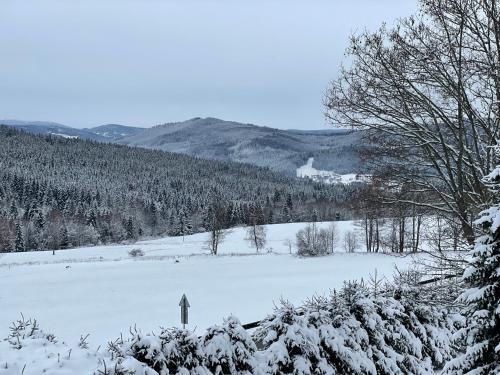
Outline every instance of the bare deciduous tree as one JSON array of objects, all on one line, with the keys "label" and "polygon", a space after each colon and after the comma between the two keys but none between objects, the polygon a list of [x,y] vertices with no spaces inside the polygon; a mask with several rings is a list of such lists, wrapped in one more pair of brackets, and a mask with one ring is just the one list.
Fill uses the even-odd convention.
[{"label": "bare deciduous tree", "polygon": [[336,246],[339,241],[339,233],[337,228],[337,224],[335,222],[331,222],[327,228],[320,231],[320,235],[324,237],[326,241],[327,245],[327,252],[331,254],[333,254]]},{"label": "bare deciduous tree", "polygon": [[430,202],[412,200],[407,203],[425,206],[457,218],[461,224],[463,235],[471,243],[474,237],[471,219],[477,208],[489,198],[481,179],[496,162],[490,146],[496,144],[500,136],[500,13],[497,0],[436,1],[422,0],[420,14],[399,21],[393,29],[383,27],[374,33],[368,32],[352,37],[347,53],[352,63],[349,68],[343,68],[338,79],[332,82],[326,97],[327,117],[335,124],[370,130],[386,152],[384,161],[392,163],[392,180],[410,184],[412,189],[433,198]]},{"label": "bare deciduous tree", "polygon": [[246,240],[249,241],[251,246],[255,248],[257,252],[265,247],[266,241],[267,228],[265,226],[255,223],[247,228]]},{"label": "bare deciduous tree", "polygon": [[344,238],[344,247],[345,251],[350,253],[354,252],[358,249],[359,245],[357,236],[354,231],[349,231],[345,233]]},{"label": "bare deciduous tree", "polygon": [[293,253],[292,252],[293,242],[291,239],[286,239],[283,243],[288,249],[289,250],[289,254]]},{"label": "bare deciduous tree", "polygon": [[217,255],[219,246],[222,242],[227,234],[226,223],[226,202],[224,198],[221,194],[217,192],[212,192],[212,198],[208,212],[207,223],[209,227],[209,238],[207,242],[208,247],[213,255]]}]

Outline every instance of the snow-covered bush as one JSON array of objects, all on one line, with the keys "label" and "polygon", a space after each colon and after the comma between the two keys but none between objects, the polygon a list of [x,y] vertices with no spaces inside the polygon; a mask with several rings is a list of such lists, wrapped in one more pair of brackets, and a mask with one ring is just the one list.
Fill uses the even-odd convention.
[{"label": "snow-covered bush", "polygon": [[308,302],[307,307],[309,324],[313,326],[318,330],[321,344],[320,347],[322,354],[330,365],[335,369],[335,373],[340,374],[347,374],[351,373],[365,375],[377,375],[376,369],[374,364],[365,352],[369,349],[369,342],[367,333],[362,328],[360,323],[350,314],[345,301],[335,290],[329,299],[323,298],[314,298]]},{"label": "snow-covered bush", "polygon": [[244,329],[238,319],[231,315],[229,318],[225,319],[222,326],[213,326],[208,328],[202,340],[206,359],[206,365],[212,373],[216,375],[225,374],[254,374],[257,366],[255,355],[257,348],[254,342],[250,336]]},{"label": "snow-covered bush", "polygon": [[[169,374],[192,374],[201,375],[210,374],[210,371],[204,366],[205,356],[200,340],[194,333],[187,330],[174,328],[163,330],[158,336],[151,334],[144,334],[137,330],[133,331],[131,338],[124,342],[120,342],[110,343],[110,350],[117,359],[117,364],[114,371],[119,371],[116,375],[130,371],[134,371],[138,374],[144,375]],[[115,374],[113,371],[109,374]]]},{"label": "snow-covered bush", "polygon": [[284,303],[281,307],[276,310],[274,314],[265,319],[259,329],[256,333],[255,338],[264,345],[265,349],[263,356],[262,371],[266,374],[334,374],[332,367],[328,364],[325,358],[321,356],[320,345],[320,339],[318,330],[313,327],[311,327],[306,317],[301,314],[289,303]]},{"label": "snow-covered bush", "polygon": [[144,251],[138,248],[134,248],[128,252],[129,256],[133,258],[137,257],[141,257],[144,256]]},{"label": "snow-covered bush", "polygon": [[22,314],[20,319],[12,323],[11,327],[9,328],[10,332],[6,340],[16,349],[20,349],[30,340],[35,340],[39,342],[50,343],[56,344],[58,342],[53,334],[46,333],[40,330],[38,323],[36,319],[26,319]]},{"label": "snow-covered bush", "polygon": [[[53,374],[94,374],[99,365],[99,361],[104,361],[106,354],[98,349],[90,349],[80,340],[79,344],[74,346],[61,341],[57,340],[53,334],[44,332],[35,319],[28,319],[22,317],[11,325],[8,337],[0,339],[0,375],[17,375],[21,374],[28,375]],[[126,375],[126,373],[117,373],[117,375]]]},{"label": "snow-covered bush", "polygon": [[199,337],[192,332],[187,330],[172,328],[163,331],[159,338],[163,341],[163,351],[166,361],[166,365],[170,374],[197,374],[201,375],[210,373],[204,365],[205,359],[205,355]]},{"label": "snow-covered bush", "polygon": [[296,240],[297,254],[301,256],[315,256],[324,255],[328,253],[330,248],[328,234],[326,230],[319,230],[315,222],[306,225],[306,227],[300,230],[296,234]]},{"label": "snow-covered bush", "polygon": [[[154,370],[158,373],[162,373],[166,368],[166,359],[162,350],[162,341],[159,337],[152,335],[145,335],[140,332],[135,332],[131,340],[127,343],[129,347],[124,350],[124,357],[129,356],[153,370]],[[126,368],[125,363],[122,362],[123,367]]]},{"label": "snow-covered bush", "polygon": [[455,354],[452,343],[452,337],[456,329],[454,316],[446,309],[417,303],[403,292],[397,293],[397,298],[386,296],[372,297],[369,290],[362,282],[347,282],[339,292],[334,291],[329,298],[313,298],[300,309],[296,309],[289,304],[285,304],[263,322],[253,338],[264,345],[262,369],[264,373],[357,374],[428,374],[439,368]]}]

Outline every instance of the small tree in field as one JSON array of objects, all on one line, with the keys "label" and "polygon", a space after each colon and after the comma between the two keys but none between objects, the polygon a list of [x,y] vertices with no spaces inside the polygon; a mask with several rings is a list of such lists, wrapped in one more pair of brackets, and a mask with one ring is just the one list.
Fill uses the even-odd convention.
[{"label": "small tree in field", "polygon": [[258,253],[265,245],[266,243],[267,228],[265,226],[254,223],[254,224],[248,227],[246,235],[246,240],[249,241],[250,245],[255,248]]},{"label": "small tree in field", "polygon": [[257,252],[265,246],[266,240],[267,228],[263,226],[264,222],[264,217],[262,209],[260,206],[252,204],[249,208],[248,219],[248,227],[247,231],[246,240],[249,241],[251,246],[255,248]]},{"label": "small tree in field", "polygon": [[208,248],[213,255],[217,255],[219,246],[224,239],[227,233],[226,224],[227,226],[227,204],[222,195],[216,192],[212,192],[212,199],[207,213],[206,222],[209,232],[209,237],[207,241]]},{"label": "small tree in field", "polygon": [[291,239],[286,239],[283,243],[288,249],[289,250],[289,254],[293,253],[292,252],[293,242]]},{"label": "small tree in field", "polygon": [[358,243],[358,239],[356,235],[353,231],[349,231],[345,233],[344,238],[344,248],[346,252],[350,252],[350,253],[354,252],[358,249],[359,245]]},{"label": "small tree in field", "polygon": [[322,235],[326,241],[327,245],[327,253],[328,253],[332,254],[334,251],[337,244],[339,240],[339,235],[336,222],[332,222],[327,228],[320,231]]}]

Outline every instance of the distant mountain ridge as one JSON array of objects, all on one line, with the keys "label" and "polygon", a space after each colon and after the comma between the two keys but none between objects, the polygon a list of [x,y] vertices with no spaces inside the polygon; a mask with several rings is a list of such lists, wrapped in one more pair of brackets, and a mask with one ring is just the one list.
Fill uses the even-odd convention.
[{"label": "distant mountain ridge", "polygon": [[305,164],[309,157],[314,157],[315,165],[320,169],[330,170],[340,173],[357,173],[366,172],[365,167],[359,155],[358,149],[361,145],[361,135],[360,131],[340,130],[322,130],[318,131],[296,130],[283,130],[230,121],[226,121],[214,118],[195,118],[182,122],[170,123],[147,129],[143,132],[120,139],[118,143],[134,146],[150,148],[186,154],[202,158],[249,163],[270,168],[294,176],[297,168]]},{"label": "distant mountain ridge", "polygon": [[350,173],[367,173],[366,167],[359,155],[359,151],[362,146],[361,132],[344,129],[304,130],[285,130],[211,118],[201,118],[197,117],[186,121],[162,124],[149,128],[144,128],[112,124],[103,125],[91,128],[77,129],[59,123],[36,121],[0,120],[0,124],[16,127],[31,133],[88,139],[100,142],[113,143],[179,153],[206,159],[229,161],[253,164],[294,176],[298,168],[306,163],[309,158],[314,157],[314,167],[341,174]]},{"label": "distant mountain ridge", "polygon": [[134,135],[142,132],[145,130],[144,128],[128,126],[117,124],[107,124],[88,129],[84,129],[100,137],[110,140],[115,141],[120,139],[124,137]]},{"label": "distant mountain ridge", "polygon": [[103,142],[116,142],[118,139],[135,134],[144,130],[144,128],[120,125],[118,124],[108,124],[90,128],[79,129],[55,122],[41,121],[6,120],[5,120],[0,120],[0,124],[9,126],[24,130],[24,131],[35,134],[52,135],[73,138],[88,139]]}]

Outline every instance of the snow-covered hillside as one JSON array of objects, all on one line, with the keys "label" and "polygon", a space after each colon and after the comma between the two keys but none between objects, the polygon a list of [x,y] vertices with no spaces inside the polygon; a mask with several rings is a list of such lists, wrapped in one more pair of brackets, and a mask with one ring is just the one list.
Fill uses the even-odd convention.
[{"label": "snow-covered hillside", "polygon": [[332,171],[320,170],[313,167],[314,158],[310,157],[305,165],[298,167],[296,173],[297,177],[302,178],[309,178],[316,182],[320,182],[330,184],[348,184],[356,182],[366,182],[370,180],[370,176],[366,175],[352,173],[348,174],[338,174]]},{"label": "snow-covered hillside", "polygon": [[[146,331],[154,330],[161,326],[179,326],[179,300],[184,292],[191,302],[190,327],[202,329],[231,314],[238,316],[243,323],[260,319],[273,309],[273,304],[283,298],[298,304],[310,295],[328,293],[330,289],[340,287],[344,280],[365,278],[376,269],[379,274],[391,275],[395,265],[403,268],[410,263],[410,259],[381,254],[354,253],[345,254],[339,243],[338,252],[331,256],[316,258],[300,258],[290,253],[285,240],[294,240],[295,234],[305,224],[268,225],[268,243],[265,253],[256,254],[244,239],[246,231],[242,228],[233,230],[221,247],[219,256],[210,256],[204,246],[207,233],[184,237],[173,237],[137,243],[133,245],[107,246],[57,251],[55,255],[50,252],[37,252],[4,254],[0,258],[0,338],[7,336],[9,324],[23,313],[27,317],[36,317],[46,330],[55,334],[63,340],[76,340],[83,334],[90,333],[90,341],[102,343],[114,338],[135,324]],[[339,233],[355,229],[352,222],[338,222]],[[128,253],[132,248],[140,248],[144,253],[143,257],[131,258]]]}]

